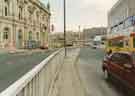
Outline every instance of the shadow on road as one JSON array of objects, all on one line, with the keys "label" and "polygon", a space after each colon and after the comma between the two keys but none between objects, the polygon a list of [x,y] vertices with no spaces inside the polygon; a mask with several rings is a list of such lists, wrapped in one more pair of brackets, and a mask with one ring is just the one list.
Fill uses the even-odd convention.
[{"label": "shadow on road", "polygon": [[121,96],[135,96],[135,91],[132,90],[123,85],[120,81],[113,79],[115,78],[111,78],[108,80],[106,80],[107,84],[111,87],[114,87],[112,88],[118,92],[119,93],[123,95]]}]

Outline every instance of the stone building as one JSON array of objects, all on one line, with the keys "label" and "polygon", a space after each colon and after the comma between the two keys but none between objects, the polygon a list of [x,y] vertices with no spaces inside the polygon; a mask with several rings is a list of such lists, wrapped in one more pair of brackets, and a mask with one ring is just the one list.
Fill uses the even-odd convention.
[{"label": "stone building", "polygon": [[0,0],[0,48],[21,48],[27,48],[27,46],[31,44],[31,46],[33,41],[37,46],[37,47],[46,46],[48,42],[48,34],[50,31],[50,11],[49,4],[46,6],[43,4],[38,0]]},{"label": "stone building", "polygon": [[[50,47],[54,48],[55,47],[63,47],[64,45],[64,39],[65,41],[64,37],[64,33],[62,32],[55,32],[57,33],[50,34],[50,44],[49,42],[50,46]],[[84,38],[79,38],[82,37],[83,33],[84,32],[79,33],[81,32],[66,31],[67,35],[66,33],[66,44],[67,46],[71,45],[75,45],[75,43],[77,43],[83,39]]]},{"label": "stone building", "polygon": [[83,31],[85,40],[93,39],[95,36],[100,35],[106,35],[107,33],[107,28],[105,27],[95,27],[93,28],[84,29]]},{"label": "stone building", "polygon": [[[108,26],[109,28],[107,29],[111,29],[111,27],[112,27],[119,24],[120,22],[120,25],[121,25],[122,21],[131,16],[135,16],[135,7],[134,3],[135,5],[135,0],[118,0],[114,6],[112,7],[108,13]],[[130,22],[126,22],[124,23],[128,23]],[[121,27],[123,26],[121,26],[119,26]]]}]

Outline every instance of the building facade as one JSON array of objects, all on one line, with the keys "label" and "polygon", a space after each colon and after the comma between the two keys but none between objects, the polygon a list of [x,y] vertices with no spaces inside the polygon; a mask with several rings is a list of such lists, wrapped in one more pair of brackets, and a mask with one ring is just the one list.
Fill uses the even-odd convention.
[{"label": "building facade", "polygon": [[96,28],[91,28],[85,29],[83,30],[84,36],[86,40],[92,39],[96,36],[99,35],[106,35],[107,33],[107,28],[105,27],[94,27]]},{"label": "building facade", "polygon": [[116,4],[112,7],[108,13],[108,26],[109,28],[107,29],[111,29],[111,27],[116,26],[114,25],[118,24],[127,18],[131,16],[135,16],[135,8],[134,3],[135,5],[135,0],[118,0],[118,2],[116,2]]},{"label": "building facade", "polygon": [[43,5],[39,0],[0,0],[0,48],[27,48],[27,46],[31,44],[28,44],[33,42],[36,43],[37,47],[46,46],[48,42],[48,34],[50,31],[50,14],[49,5],[47,6]]}]

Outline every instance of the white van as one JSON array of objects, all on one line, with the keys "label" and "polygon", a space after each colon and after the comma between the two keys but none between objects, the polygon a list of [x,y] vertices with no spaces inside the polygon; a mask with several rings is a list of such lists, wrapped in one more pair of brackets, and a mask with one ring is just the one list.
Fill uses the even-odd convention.
[{"label": "white van", "polygon": [[102,40],[102,36],[95,36],[95,38],[93,40],[93,48],[99,48],[104,45],[104,44]]}]

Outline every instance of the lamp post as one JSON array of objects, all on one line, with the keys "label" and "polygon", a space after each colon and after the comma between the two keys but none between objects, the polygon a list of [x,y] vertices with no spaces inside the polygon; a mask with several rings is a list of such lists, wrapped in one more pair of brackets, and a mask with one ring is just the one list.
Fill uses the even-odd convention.
[{"label": "lamp post", "polygon": [[63,6],[64,4],[64,44],[65,52],[65,56],[67,56],[67,52],[66,43],[66,0],[64,0],[63,4],[64,2]]}]

